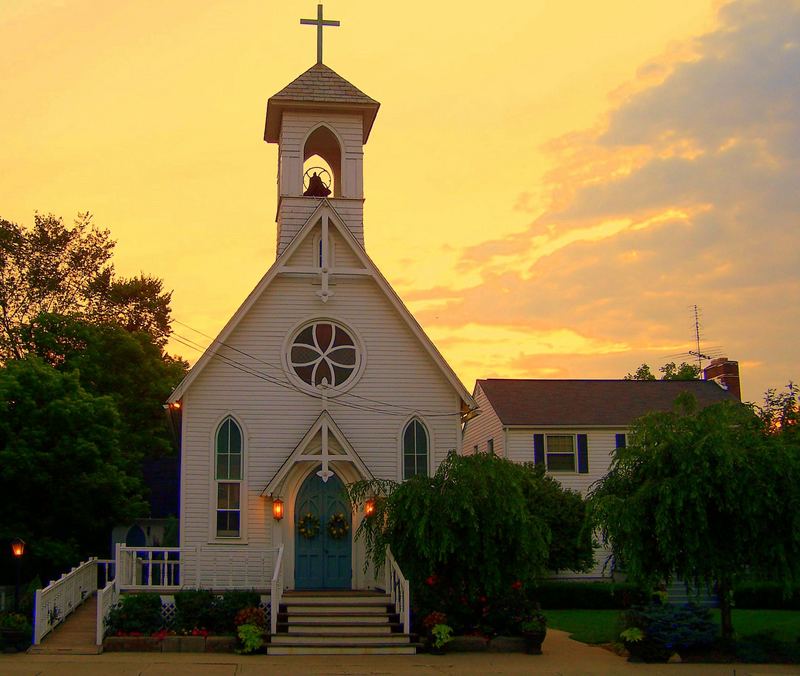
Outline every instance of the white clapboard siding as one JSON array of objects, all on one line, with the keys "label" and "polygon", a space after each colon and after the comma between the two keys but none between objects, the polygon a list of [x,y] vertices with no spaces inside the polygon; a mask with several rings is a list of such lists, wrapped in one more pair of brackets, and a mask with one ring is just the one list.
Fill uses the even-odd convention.
[{"label": "white clapboard siding", "polygon": [[[374,476],[400,480],[401,463],[400,440],[404,424],[414,409],[423,411],[421,416],[432,436],[433,467],[459,445],[459,396],[371,277],[338,278],[332,299],[322,305],[313,278],[278,276],[231,334],[220,352],[248,367],[283,381],[287,379],[280,367],[286,338],[299,323],[312,318],[329,317],[351,327],[365,344],[366,368],[351,393],[385,403],[365,402],[345,394],[329,398],[328,411]],[[211,541],[214,512],[212,467],[214,431],[226,414],[233,414],[242,426],[245,436],[247,506],[246,543],[257,548],[271,546],[271,503],[259,495],[321,412],[321,401],[293,389],[286,389],[238,370],[214,357],[191,385],[184,399],[182,545],[201,549]],[[342,401],[390,410],[398,415],[355,409],[342,405]],[[452,416],[425,416],[424,411],[453,412]]]},{"label": "white clapboard siding", "polygon": [[462,454],[472,454],[477,446],[479,452],[486,452],[488,448],[488,439],[494,439],[494,451],[496,455],[505,456],[505,443],[503,426],[499,418],[490,404],[480,385],[477,383],[474,395],[477,404],[480,410],[480,414],[466,423],[462,445]]},{"label": "white clapboard siding", "polygon": [[[278,213],[277,255],[280,255],[311,216],[320,204],[321,199],[310,197],[281,197]],[[357,241],[364,247],[363,224],[363,199],[328,198],[328,202],[333,206]]]}]

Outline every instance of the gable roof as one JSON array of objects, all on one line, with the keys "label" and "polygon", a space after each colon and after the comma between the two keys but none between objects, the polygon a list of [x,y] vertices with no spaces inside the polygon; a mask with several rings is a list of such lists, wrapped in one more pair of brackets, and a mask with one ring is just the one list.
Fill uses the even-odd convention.
[{"label": "gable roof", "polygon": [[300,244],[317,223],[324,213],[328,214],[329,222],[339,233],[405,323],[463,402],[462,410],[476,408],[475,402],[452,369],[368,255],[347,227],[344,221],[330,202],[324,197],[315,210],[251,292],[233,316],[168,398],[167,403],[173,403],[179,400],[217,352],[220,346],[226,342],[239,323],[258,300],[276,276],[282,272],[285,264],[291,257]]},{"label": "gable roof", "polygon": [[324,64],[317,63],[268,99],[266,124],[264,139],[269,142],[278,142],[282,110],[287,108],[306,107],[332,109],[361,109],[364,120],[363,142],[366,143],[380,104]]},{"label": "gable roof", "polygon": [[724,400],[737,401],[735,397],[714,382],[698,380],[689,381],[584,380],[481,379],[477,382],[503,424],[511,426],[629,426],[633,420],[649,412],[672,410],[675,399],[681,392],[689,392],[695,396],[700,406],[704,407]]}]

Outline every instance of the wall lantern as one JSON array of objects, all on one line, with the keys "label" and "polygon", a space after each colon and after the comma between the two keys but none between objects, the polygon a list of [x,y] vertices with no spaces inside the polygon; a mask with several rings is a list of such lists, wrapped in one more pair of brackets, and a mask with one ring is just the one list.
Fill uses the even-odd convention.
[{"label": "wall lantern", "polygon": [[19,558],[23,556],[25,547],[25,542],[18,538],[11,542],[12,553],[15,558]]},{"label": "wall lantern", "polygon": [[280,521],[284,515],[284,502],[279,498],[273,498],[272,509],[273,517],[276,521]]},{"label": "wall lantern", "polygon": [[369,517],[373,515],[375,511],[375,502],[374,497],[366,500],[364,509],[365,517]]}]

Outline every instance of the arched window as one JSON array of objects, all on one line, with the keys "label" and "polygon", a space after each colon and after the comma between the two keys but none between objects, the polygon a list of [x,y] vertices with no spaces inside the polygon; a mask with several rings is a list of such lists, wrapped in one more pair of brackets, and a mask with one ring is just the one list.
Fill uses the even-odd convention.
[{"label": "arched window", "polygon": [[406,426],[403,432],[403,464],[404,470],[403,474],[404,480],[416,475],[428,476],[428,462],[429,438],[425,426],[417,419],[413,419]]},{"label": "arched window", "polygon": [[215,447],[215,477],[217,485],[216,524],[216,536],[220,538],[238,538],[241,534],[241,517],[243,458],[242,429],[232,417],[227,417],[220,425],[217,431]]},{"label": "arched window", "polygon": [[313,167],[318,167],[327,171],[332,179],[330,187],[332,197],[342,197],[341,173],[342,159],[342,152],[338,138],[328,126],[322,124],[313,130],[306,140],[303,149],[303,168],[304,176],[306,171]]}]

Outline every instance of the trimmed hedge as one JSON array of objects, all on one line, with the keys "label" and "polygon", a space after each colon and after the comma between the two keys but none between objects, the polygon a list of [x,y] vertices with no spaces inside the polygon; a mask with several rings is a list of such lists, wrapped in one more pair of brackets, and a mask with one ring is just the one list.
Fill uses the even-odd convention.
[{"label": "trimmed hedge", "polygon": [[746,581],[736,585],[734,592],[734,604],[736,608],[743,609],[796,610],[800,610],[800,588],[794,588],[787,596],[782,585],[773,582],[753,581]]},{"label": "trimmed hedge", "polygon": [[641,604],[647,600],[647,595],[635,585],[627,583],[555,581],[540,582],[534,594],[543,609],[551,609],[555,610],[570,609],[605,610],[626,609],[636,604]]}]

